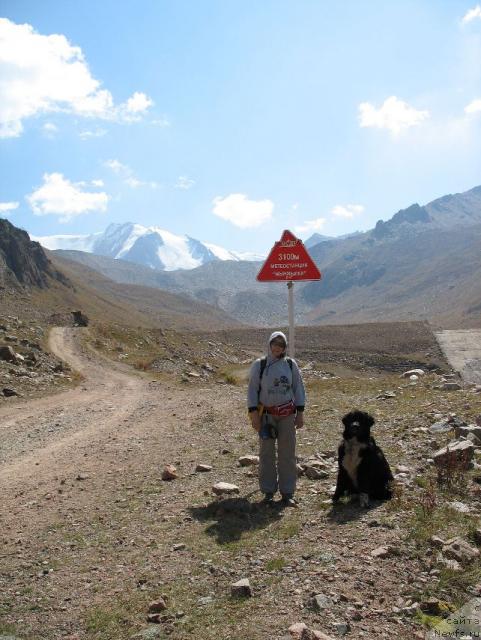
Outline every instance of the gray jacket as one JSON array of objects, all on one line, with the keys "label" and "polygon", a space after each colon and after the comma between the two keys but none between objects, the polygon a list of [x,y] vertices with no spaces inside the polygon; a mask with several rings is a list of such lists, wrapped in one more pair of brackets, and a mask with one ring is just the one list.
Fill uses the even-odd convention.
[{"label": "gray jacket", "polygon": [[[267,363],[260,381],[261,359],[257,359],[251,366],[247,397],[247,405],[250,409],[256,407],[259,402],[266,406],[277,406],[292,400],[299,411],[303,411],[306,399],[303,381],[296,361],[292,359],[292,370],[284,356],[278,359],[273,357],[268,345]],[[269,344],[277,336],[282,336],[287,341],[283,332],[274,332],[269,339]]]}]

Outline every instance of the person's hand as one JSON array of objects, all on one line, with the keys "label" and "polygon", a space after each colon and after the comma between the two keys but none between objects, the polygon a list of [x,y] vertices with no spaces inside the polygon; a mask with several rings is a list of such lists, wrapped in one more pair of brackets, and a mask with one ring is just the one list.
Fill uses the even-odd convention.
[{"label": "person's hand", "polygon": [[249,414],[249,415],[253,429],[254,429],[258,434],[261,428],[261,418],[258,411],[254,411]]},{"label": "person's hand", "polygon": [[303,412],[300,412],[298,411],[295,418],[295,422],[294,423],[297,429],[301,429],[304,425],[304,416]]}]

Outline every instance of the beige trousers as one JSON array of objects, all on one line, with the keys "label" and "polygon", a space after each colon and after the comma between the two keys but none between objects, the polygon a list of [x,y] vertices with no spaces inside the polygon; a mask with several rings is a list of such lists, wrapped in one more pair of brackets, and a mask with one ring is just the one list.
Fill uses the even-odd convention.
[{"label": "beige trousers", "polygon": [[260,490],[264,493],[276,493],[278,488],[281,494],[294,494],[297,480],[296,455],[296,441],[295,414],[285,417],[267,416],[269,423],[274,426],[278,435],[277,439],[260,439],[260,451],[259,480]]}]

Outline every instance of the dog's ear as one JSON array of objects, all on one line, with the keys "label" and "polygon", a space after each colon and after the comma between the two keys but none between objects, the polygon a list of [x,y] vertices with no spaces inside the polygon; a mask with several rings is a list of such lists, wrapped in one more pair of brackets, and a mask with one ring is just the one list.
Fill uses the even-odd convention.
[{"label": "dog's ear", "polygon": [[346,428],[351,422],[352,420],[352,412],[349,412],[351,413],[347,413],[342,419],[342,422]]},{"label": "dog's ear", "polygon": [[375,420],[374,417],[369,414],[366,413],[366,422],[367,426],[371,427],[372,426],[375,424]]}]

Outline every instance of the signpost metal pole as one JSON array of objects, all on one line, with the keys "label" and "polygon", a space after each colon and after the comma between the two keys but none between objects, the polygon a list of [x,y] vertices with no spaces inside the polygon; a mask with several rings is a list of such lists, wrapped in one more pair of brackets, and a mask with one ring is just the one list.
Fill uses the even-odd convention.
[{"label": "signpost metal pole", "polygon": [[258,282],[287,282],[288,294],[289,338],[289,355],[294,358],[295,354],[294,298],[294,281],[315,281],[321,279],[321,273],[308,253],[301,240],[297,239],[289,230],[284,230],[281,239],[275,243],[257,276]]},{"label": "signpost metal pole", "polygon": [[288,291],[288,306],[289,328],[289,354],[291,358],[295,358],[295,337],[294,314],[294,282],[291,281],[287,283]]}]

